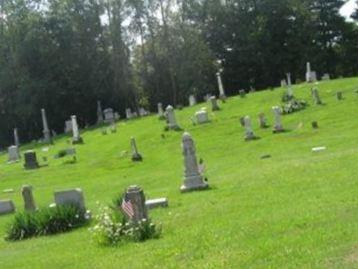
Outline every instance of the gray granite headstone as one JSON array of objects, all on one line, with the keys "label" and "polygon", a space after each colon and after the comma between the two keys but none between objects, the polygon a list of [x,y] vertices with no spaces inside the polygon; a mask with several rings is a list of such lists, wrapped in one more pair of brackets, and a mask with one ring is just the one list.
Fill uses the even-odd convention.
[{"label": "gray granite headstone", "polygon": [[183,184],[180,188],[181,192],[188,192],[188,191],[204,189],[208,188],[208,184],[204,180],[203,176],[200,174],[196,155],[196,151],[194,141],[189,133],[184,133],[182,139],[182,151],[184,159],[184,180]]},{"label": "gray granite headstone", "polygon": [[284,129],[282,125],[281,118],[282,111],[280,107],[276,106],[272,107],[272,108],[274,115],[274,127],[273,132],[276,133],[284,132]]},{"label": "gray granite headstone", "polygon": [[158,103],[157,105],[158,113],[158,118],[161,120],[165,119],[165,117],[162,103]]},{"label": "gray granite headstone", "polygon": [[259,116],[259,120],[260,128],[261,128],[263,129],[268,127],[267,120],[264,113],[260,113]]},{"label": "gray granite headstone", "polygon": [[128,187],[125,193],[125,199],[130,201],[132,205],[133,211],[133,215],[130,219],[134,222],[138,222],[143,220],[143,219],[147,220],[148,219],[148,215],[147,208],[145,204],[145,196],[143,190],[138,186],[134,185],[129,187]]},{"label": "gray granite headstone", "polygon": [[64,131],[66,134],[71,133],[72,133],[72,120],[66,120],[65,122],[65,126]]},{"label": "gray granite headstone", "polygon": [[245,139],[246,141],[255,139],[257,137],[254,134],[252,127],[250,118],[249,116],[245,116],[244,118],[245,130]]},{"label": "gray granite headstone", "polygon": [[133,118],[133,115],[130,108],[128,108],[124,111],[126,112],[126,117],[128,120]]},{"label": "gray granite headstone", "polygon": [[169,129],[176,130],[180,129],[179,125],[177,123],[174,109],[170,104],[166,109],[167,125]]},{"label": "gray granite headstone", "polygon": [[218,85],[220,95],[219,96],[220,99],[225,99],[226,97],[226,96],[223,84],[221,77],[221,73],[219,72],[216,73]]},{"label": "gray granite headstone", "polygon": [[311,66],[309,62],[307,62],[306,67],[306,81],[307,83],[316,82],[317,80],[317,76],[316,72],[311,70]]},{"label": "gray granite headstone", "polygon": [[201,110],[195,113],[196,120],[198,124],[203,124],[209,122],[209,118],[208,113],[205,109],[201,109]]},{"label": "gray granite headstone", "polygon": [[39,165],[37,161],[36,152],[32,150],[29,150],[24,153],[25,164],[24,165],[25,169],[35,169],[39,168]]},{"label": "gray granite headstone", "polygon": [[104,115],[104,122],[107,123],[113,123],[115,122],[115,118],[113,109],[112,108],[108,108],[103,111]]},{"label": "gray granite headstone", "polygon": [[43,126],[43,131],[44,137],[43,139],[44,143],[51,143],[51,139],[50,128],[49,130],[46,114],[45,109],[42,108],[41,111]]},{"label": "gray granite headstone", "polygon": [[83,193],[81,189],[77,188],[78,189],[73,189],[61,191],[57,191],[54,193],[54,197],[56,205],[73,205],[79,208],[84,211],[86,210],[84,198]]},{"label": "gray granite headstone", "polygon": [[18,147],[13,145],[13,146],[8,147],[8,153],[9,157],[8,161],[10,162],[14,162],[19,161],[20,157],[19,147],[18,149]]},{"label": "gray granite headstone", "polygon": [[21,191],[24,202],[24,207],[26,211],[35,211],[37,208],[34,199],[32,191],[32,186],[28,185],[23,185]]},{"label": "gray granite headstone", "polygon": [[246,96],[246,91],[243,89],[239,91],[239,94],[241,98],[245,98]]},{"label": "gray granite headstone", "polygon": [[80,135],[78,125],[77,123],[77,119],[75,115],[73,115],[71,116],[72,128],[72,143],[74,144],[78,144],[83,143],[83,140],[81,136]]},{"label": "gray granite headstone", "polygon": [[193,106],[196,105],[197,101],[196,103],[196,99],[195,95],[190,95],[189,98],[189,106]]},{"label": "gray granite headstone", "polygon": [[15,212],[15,207],[13,202],[11,201],[13,200],[0,200],[0,215],[1,215],[9,214]]},{"label": "gray granite headstone", "polygon": [[215,96],[211,96],[210,98],[212,109],[212,111],[216,111],[220,110],[220,109],[218,105],[217,100]]}]

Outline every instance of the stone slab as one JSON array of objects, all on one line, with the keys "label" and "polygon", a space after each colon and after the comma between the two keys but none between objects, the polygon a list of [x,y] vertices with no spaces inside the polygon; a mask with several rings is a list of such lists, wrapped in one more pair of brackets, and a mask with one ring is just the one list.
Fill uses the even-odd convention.
[{"label": "stone slab", "polygon": [[15,207],[13,202],[11,201],[13,200],[0,200],[0,215],[1,215],[9,214],[15,212]]},{"label": "stone slab", "polygon": [[154,199],[148,200],[146,201],[145,204],[148,209],[151,209],[159,207],[168,207],[168,199],[166,198],[156,198],[158,199]]}]

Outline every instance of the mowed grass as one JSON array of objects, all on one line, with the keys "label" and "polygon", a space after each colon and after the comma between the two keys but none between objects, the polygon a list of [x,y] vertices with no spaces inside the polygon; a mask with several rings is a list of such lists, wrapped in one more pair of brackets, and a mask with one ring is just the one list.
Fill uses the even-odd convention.
[{"label": "mowed grass", "polygon": [[[160,239],[139,243],[131,243],[117,248],[99,247],[92,240],[87,227],[65,234],[32,239],[14,243],[0,240],[0,268],[358,268],[358,93],[358,78],[320,82],[318,86],[324,106],[313,106],[310,90],[311,85],[302,84],[294,86],[294,95],[307,100],[310,105],[306,110],[283,117],[283,125],[288,131],[281,134],[272,134],[272,128],[263,130],[258,128],[258,114],[264,111],[272,127],[273,120],[272,105],[279,105],[284,88],[248,94],[246,98],[232,97],[224,104],[220,103],[222,110],[210,115],[212,120],[209,124],[193,126],[189,118],[200,108],[210,104],[202,104],[176,112],[179,124],[192,135],[196,143],[198,157],[204,158],[211,190],[181,194],[179,190],[183,175],[183,163],[180,144],[182,132],[163,132],[164,124],[155,116],[119,123],[117,133],[103,136],[99,128],[82,132],[85,144],[76,146],[78,153],[78,163],[65,165],[62,160],[56,160],[51,157],[66,146],[67,137],[58,138],[47,154],[41,151],[41,146],[36,148],[39,159],[45,155],[49,156],[49,166],[26,172],[22,167],[23,163],[6,164],[7,155],[0,156],[0,191],[11,188],[16,192],[12,194],[0,193],[0,199],[12,198],[20,211],[23,207],[20,191],[22,184],[31,184],[34,188],[35,200],[39,206],[47,206],[53,202],[53,191],[79,187],[83,189],[87,206],[95,214],[98,210],[98,204],[108,204],[129,185],[137,184],[143,187],[148,198],[168,197],[170,206],[165,209],[156,209],[150,212],[151,219],[162,224],[163,233]],[[244,131],[239,122],[239,118],[245,115],[251,116],[255,133],[262,139],[249,142],[244,142]],[[139,150],[145,159],[142,163],[131,163],[129,142],[131,136],[136,137]],[[14,216],[0,216],[0,235],[4,236],[6,226]],[[324,152],[313,153],[310,148],[319,146],[328,147]],[[338,101],[335,94],[343,90],[344,100]],[[311,121],[318,121],[320,129],[312,130]],[[271,159],[260,159],[265,154],[271,154]]]}]

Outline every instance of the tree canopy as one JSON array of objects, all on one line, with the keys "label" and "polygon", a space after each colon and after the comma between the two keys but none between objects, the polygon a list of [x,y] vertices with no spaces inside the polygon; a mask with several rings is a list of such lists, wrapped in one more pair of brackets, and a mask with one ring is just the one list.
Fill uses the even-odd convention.
[{"label": "tree canopy", "polygon": [[[137,110],[140,106],[154,111],[158,102],[175,105],[187,104],[189,94],[194,94],[200,99],[207,93],[218,94],[215,73],[221,68],[227,94],[235,94],[240,89],[275,87],[288,71],[296,81],[304,80],[305,64],[308,60],[319,74],[328,73],[333,77],[358,75],[358,29],[356,23],[346,21],[338,12],[346,1],[338,0],[128,0],[0,0],[0,144],[4,146],[12,144],[12,128],[18,127],[22,142],[39,138],[42,130],[40,108],[46,108],[50,128],[62,133],[65,120],[75,113],[81,126],[96,123],[96,104],[99,99],[104,107],[112,107],[123,115],[126,108]],[[357,19],[357,11],[351,17]]]}]

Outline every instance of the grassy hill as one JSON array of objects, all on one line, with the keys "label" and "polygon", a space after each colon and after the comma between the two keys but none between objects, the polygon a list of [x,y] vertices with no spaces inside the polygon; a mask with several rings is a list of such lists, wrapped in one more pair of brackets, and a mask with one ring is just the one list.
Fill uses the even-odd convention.
[{"label": "grassy hill", "polygon": [[[119,123],[117,133],[104,136],[99,128],[83,131],[84,145],[77,145],[78,160],[77,164],[64,164],[62,159],[53,160],[53,155],[67,146],[68,137],[58,138],[48,152],[41,151],[41,147],[36,148],[39,159],[45,155],[49,156],[49,166],[26,172],[22,167],[23,163],[6,164],[7,155],[0,156],[0,191],[11,188],[16,191],[12,194],[0,193],[0,199],[12,198],[20,211],[23,206],[20,190],[23,184],[31,184],[34,188],[35,199],[38,206],[46,206],[53,202],[53,190],[81,187],[84,191],[87,207],[96,213],[98,209],[98,203],[108,204],[116,194],[121,193],[130,184],[138,184],[143,187],[148,198],[169,197],[169,207],[165,209],[155,209],[149,213],[154,221],[162,223],[163,233],[160,239],[139,243],[132,243],[116,248],[99,247],[92,241],[87,227],[64,234],[10,243],[0,239],[0,268],[358,268],[358,103],[358,78],[320,82],[319,88],[323,106],[313,106],[310,90],[311,85],[302,84],[294,87],[294,95],[308,101],[309,107],[303,111],[283,117],[283,126],[290,131],[280,134],[272,134],[272,128],[264,130],[258,127],[258,113],[264,112],[272,125],[273,121],[272,106],[280,104],[281,97],[284,92],[282,88],[250,94],[245,98],[231,97],[225,104],[221,104],[222,110],[210,115],[212,120],[209,124],[193,126],[189,119],[203,104],[177,111],[177,118],[180,125],[192,135],[196,143],[198,157],[205,159],[209,181],[212,188],[206,191],[181,194],[179,190],[183,175],[182,157],[180,145],[182,132],[165,132],[165,140],[161,137],[165,123],[155,116]],[[244,129],[240,126],[239,117],[250,114],[255,132],[262,139],[244,142]],[[133,163],[125,152],[130,153],[129,138],[136,137],[139,150],[145,159],[142,163]],[[0,235],[4,235],[5,228],[13,215],[0,216]],[[318,146],[328,147],[324,152],[313,153],[310,148]],[[344,100],[338,101],[335,94],[338,90],[343,91]],[[314,131],[311,126],[311,121],[318,121],[320,128]],[[260,159],[265,154],[272,155],[270,159]]]}]

